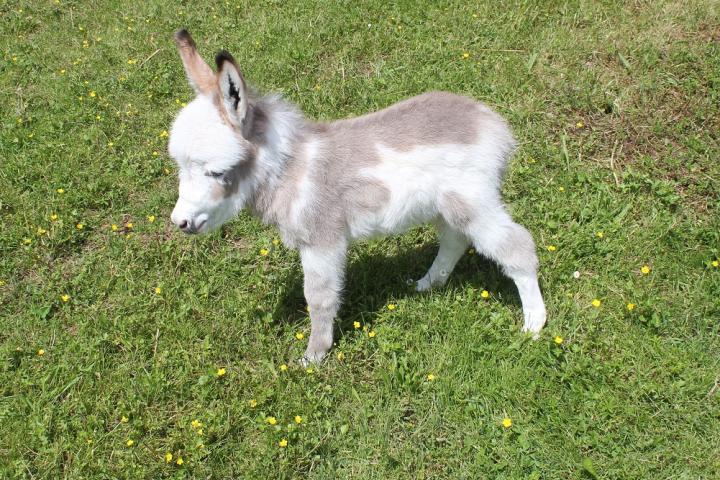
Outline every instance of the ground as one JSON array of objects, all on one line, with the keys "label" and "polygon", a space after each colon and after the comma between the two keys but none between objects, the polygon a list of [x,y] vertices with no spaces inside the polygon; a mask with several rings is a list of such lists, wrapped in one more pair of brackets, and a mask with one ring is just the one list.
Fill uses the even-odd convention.
[{"label": "ground", "polygon": [[[720,129],[720,7],[716,1],[674,2],[518,1],[497,3],[378,1],[134,2],[60,1],[0,3],[0,366],[0,475],[4,478],[518,478],[717,478],[720,470],[720,242],[718,136]],[[176,197],[176,168],[166,152],[167,131],[175,114],[192,96],[172,41],[172,32],[187,26],[208,62],[223,47],[235,56],[248,79],[265,91],[280,91],[315,119],[334,119],[365,113],[431,89],[467,94],[491,105],[508,119],[521,143],[507,174],[503,195],[515,218],[534,234],[541,259],[540,277],[550,320],[537,342],[520,332],[522,317],[516,290],[494,265],[469,251],[445,288],[418,295],[407,280],[421,278],[437,247],[434,230],[423,226],[402,236],[358,244],[352,249],[336,347],[327,362],[308,371],[296,364],[310,335],[297,254],[276,243],[277,233],[245,214],[213,235],[192,238],[178,234],[168,219]]]}]

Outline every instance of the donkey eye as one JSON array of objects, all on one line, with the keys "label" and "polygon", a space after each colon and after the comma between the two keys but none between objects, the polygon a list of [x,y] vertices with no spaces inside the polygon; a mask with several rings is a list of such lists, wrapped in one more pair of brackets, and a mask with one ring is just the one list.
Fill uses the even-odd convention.
[{"label": "donkey eye", "polygon": [[210,171],[209,171],[205,174],[208,176],[215,178],[219,178],[224,176],[224,172]]}]

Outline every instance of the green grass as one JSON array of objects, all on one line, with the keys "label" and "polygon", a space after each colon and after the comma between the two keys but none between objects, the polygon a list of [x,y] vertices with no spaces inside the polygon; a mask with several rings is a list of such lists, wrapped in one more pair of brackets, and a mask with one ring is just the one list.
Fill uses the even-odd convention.
[{"label": "green grass", "polygon": [[[522,1],[468,5],[463,2],[208,2],[209,9],[175,2],[0,2],[0,474],[1,478],[429,478],[664,478],[693,479],[720,478],[720,269],[711,265],[719,256],[720,7],[717,2]],[[189,27],[206,59],[224,47],[236,56],[247,77],[263,89],[281,91],[314,118],[329,119],[361,114],[430,89],[450,90],[486,101],[509,119],[521,143],[503,190],[516,219],[532,230],[538,245],[549,323],[536,343],[520,334],[521,313],[515,287],[487,260],[467,254],[447,287],[421,296],[405,283],[421,276],[432,260],[437,244],[433,230],[420,227],[402,236],[353,246],[337,345],[329,360],[309,374],[297,365],[309,333],[297,254],[271,242],[278,234],[245,214],[208,237],[190,238],[176,233],[168,219],[176,197],[175,169],[161,134],[191,95],[172,41],[173,30]]]}]

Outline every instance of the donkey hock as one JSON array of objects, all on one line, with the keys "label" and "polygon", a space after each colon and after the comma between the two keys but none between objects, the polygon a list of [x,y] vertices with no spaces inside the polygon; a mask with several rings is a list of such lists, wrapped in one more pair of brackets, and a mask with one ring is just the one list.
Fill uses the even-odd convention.
[{"label": "donkey hock", "polygon": [[203,233],[218,227],[245,208],[278,229],[285,245],[299,250],[304,273],[304,293],[310,309],[311,333],[304,360],[319,362],[333,345],[333,322],[341,302],[347,247],[352,240],[397,233],[419,223],[434,223],[439,233],[439,252],[426,275],[417,282],[417,290],[424,291],[444,284],[457,261],[471,244],[482,254],[498,263],[517,286],[524,314],[524,329],[536,336],[546,321],[546,313],[536,274],[538,262],[531,233],[511,219],[500,198],[502,175],[516,143],[506,122],[487,106],[468,98],[441,92],[426,93],[365,116],[328,123],[313,122],[278,95],[258,96],[250,89],[235,62],[226,51],[216,55],[217,73],[202,60],[188,31],[177,31],[175,38],[183,64],[196,98],[179,113],[172,127],[168,150],[179,166],[179,197],[171,219],[184,233]]}]

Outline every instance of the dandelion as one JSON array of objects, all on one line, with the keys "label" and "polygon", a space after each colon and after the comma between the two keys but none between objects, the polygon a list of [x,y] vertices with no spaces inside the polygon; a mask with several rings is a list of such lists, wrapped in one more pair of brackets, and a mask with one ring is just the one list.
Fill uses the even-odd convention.
[{"label": "dandelion", "polygon": [[481,295],[481,297],[485,299],[489,298],[490,295],[488,291],[487,290],[483,290],[480,295]]},{"label": "dandelion", "polygon": [[202,423],[196,419],[191,422],[191,424],[192,428],[196,429],[202,427]]},{"label": "dandelion", "polygon": [[112,231],[117,231],[118,229],[118,225],[116,224],[112,224],[111,227],[110,227]]},{"label": "dandelion", "polygon": [[165,459],[166,463],[170,463],[172,461],[173,457],[172,453],[168,452],[165,455]]},{"label": "dandelion", "polygon": [[593,307],[598,308],[600,307],[601,303],[602,302],[598,299],[593,299],[591,303]]},{"label": "dandelion", "polygon": [[254,399],[250,399],[248,402],[248,404],[250,408],[254,408],[257,407],[258,402]]},{"label": "dandelion", "polygon": [[128,224],[127,222],[125,226],[126,228],[127,229],[133,229],[134,226],[132,222],[128,222]]},{"label": "dandelion", "polygon": [[396,309],[396,305],[391,303],[387,305],[388,310],[392,310],[391,311]]},{"label": "dandelion", "polygon": [[167,130],[163,130],[159,135],[160,138],[164,138],[168,137],[168,133]]},{"label": "dandelion", "polygon": [[280,242],[278,239],[274,239],[273,238],[272,243],[274,246],[278,246]]},{"label": "dandelion", "polygon": [[717,260],[715,260],[711,262],[712,267],[717,268],[720,266],[720,262]]},{"label": "dandelion", "polygon": [[121,423],[128,423],[129,420],[128,417],[124,416],[122,416],[120,420]]},{"label": "dandelion", "polygon": [[288,367],[286,364],[283,364],[279,366],[280,371],[284,372],[285,371],[289,368]]},{"label": "dandelion", "polygon": [[559,336],[555,336],[554,339],[555,344],[560,345],[561,345],[564,341],[563,337]]},{"label": "dandelion", "polygon": [[37,351],[37,355],[39,356],[43,356],[45,355],[45,351],[44,349],[40,349]]},{"label": "dandelion", "polygon": [[304,334],[301,332],[297,332],[295,335],[296,339],[298,340],[302,340],[304,338]]},{"label": "dandelion", "polygon": [[58,194],[64,194],[65,192],[66,191],[62,188],[59,188],[56,190]]},{"label": "dandelion", "polygon": [[576,123],[576,128],[580,129],[584,128],[585,125],[584,124],[582,121],[580,121]]},{"label": "dandelion", "polygon": [[462,56],[463,59],[468,59],[470,57],[470,53],[468,52],[464,52]]},{"label": "dandelion", "polygon": [[156,286],[154,290],[155,294],[159,295],[163,292],[162,291],[161,287],[158,286],[157,288]]},{"label": "dandelion", "polygon": [[277,420],[276,417],[272,416],[270,416],[266,418],[266,422],[271,425],[275,425],[277,424]]},{"label": "dandelion", "polygon": [[129,438],[126,442],[127,447],[132,447],[134,444],[135,443],[134,440],[130,439]]},{"label": "dandelion", "polygon": [[95,96],[97,95],[95,91],[90,91],[88,94],[89,97],[93,98],[97,97]]},{"label": "dandelion", "polygon": [[353,326],[355,329],[359,329],[361,327],[361,323],[359,321],[355,321],[353,322]]},{"label": "dandelion", "polygon": [[38,227],[37,231],[37,235],[41,236],[47,233],[47,230],[41,227]]},{"label": "dandelion", "polygon": [[437,378],[433,373],[429,373],[427,376],[427,380],[429,381],[433,381]]},{"label": "dandelion", "polygon": [[636,306],[636,304],[632,303],[628,303],[626,306],[627,310],[630,311],[634,310]]},{"label": "dandelion", "polygon": [[269,250],[262,248],[261,250],[260,248],[259,254],[262,256],[267,256],[269,254]]},{"label": "dandelion", "polygon": [[641,267],[641,273],[644,275],[646,275],[650,273],[651,269],[648,265],[645,265]]},{"label": "dandelion", "polygon": [[303,420],[301,416],[300,415],[296,415],[294,418],[295,423],[297,424],[301,424]]},{"label": "dandelion", "polygon": [[600,231],[599,231],[595,233],[598,238],[603,238],[604,236],[604,232]]},{"label": "dandelion", "polygon": [[551,252],[553,252],[557,250],[557,247],[554,245],[549,245],[548,247],[547,245],[547,250]]},{"label": "dandelion", "polygon": [[24,238],[23,240],[23,244],[26,245],[30,245],[32,242],[32,240],[28,238]]},{"label": "dandelion", "polygon": [[560,186],[559,188],[558,186],[558,191],[560,192],[564,192],[565,190],[566,189],[562,186]]},{"label": "dandelion", "polygon": [[147,218],[148,222],[152,223],[155,221],[156,217],[153,215],[149,215],[145,218]]},{"label": "dandelion", "polygon": [[175,463],[179,466],[183,465],[184,462],[182,457],[178,457],[178,458]]},{"label": "dandelion", "polygon": [[368,333],[368,337],[373,338],[376,336],[376,332],[373,330],[372,330]]},{"label": "dandelion", "polygon": [[306,373],[309,374],[313,374],[314,372],[313,368],[306,368]]},{"label": "dandelion", "polygon": [[217,368],[216,375],[217,377],[221,377],[225,375],[226,373],[226,369],[224,368],[219,368],[218,370]]},{"label": "dandelion", "polygon": [[507,417],[502,420],[502,426],[507,429],[512,427],[512,420],[509,418]]},{"label": "dandelion", "polygon": [[340,361],[344,360],[345,356],[344,352],[340,351],[341,352],[338,352],[336,356],[339,361]]},{"label": "dandelion", "polygon": [[288,444],[288,442],[287,440],[283,438],[278,443],[279,447],[282,448],[286,448]]},{"label": "dandelion", "polygon": [[66,303],[69,302],[69,301],[71,297],[67,294],[62,294],[60,298],[61,298],[62,302]]},{"label": "dandelion", "polygon": [[79,223],[77,224],[76,225],[76,229],[81,230],[83,230],[85,225],[83,223]]}]

